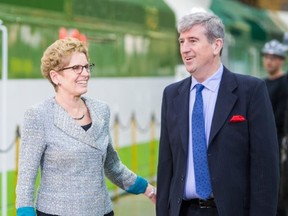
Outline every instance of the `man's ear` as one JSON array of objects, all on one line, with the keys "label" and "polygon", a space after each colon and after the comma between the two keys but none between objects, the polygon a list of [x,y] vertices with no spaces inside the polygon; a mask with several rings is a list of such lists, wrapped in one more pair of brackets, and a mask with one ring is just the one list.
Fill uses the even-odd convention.
[{"label": "man's ear", "polygon": [[223,47],[223,43],[224,45],[223,40],[224,39],[218,38],[213,42],[213,51],[215,55],[219,54]]}]

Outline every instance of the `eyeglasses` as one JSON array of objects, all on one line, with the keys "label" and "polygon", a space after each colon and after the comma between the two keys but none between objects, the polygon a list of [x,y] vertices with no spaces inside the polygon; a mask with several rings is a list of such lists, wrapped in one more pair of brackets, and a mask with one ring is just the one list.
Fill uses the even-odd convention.
[{"label": "eyeglasses", "polygon": [[59,71],[68,70],[66,69],[71,69],[77,74],[81,74],[83,70],[84,67],[88,73],[90,73],[95,65],[96,64],[91,63],[93,64],[87,64],[83,66],[81,65],[75,65],[70,67],[66,67],[59,70]]}]

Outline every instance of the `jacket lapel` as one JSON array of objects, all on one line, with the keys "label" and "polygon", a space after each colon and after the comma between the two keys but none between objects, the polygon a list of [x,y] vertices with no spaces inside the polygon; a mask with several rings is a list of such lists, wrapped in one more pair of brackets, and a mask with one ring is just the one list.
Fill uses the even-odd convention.
[{"label": "jacket lapel", "polygon": [[216,103],[212,122],[210,135],[209,142],[209,146],[211,145],[210,144],[213,140],[215,136],[223,125],[227,119],[234,105],[238,98],[233,92],[237,87],[238,86],[234,75],[224,67],[224,69],[220,85]]},{"label": "jacket lapel", "polygon": [[[67,112],[60,106],[55,102],[54,103],[54,124],[69,136],[72,137],[80,142],[84,143],[91,146],[95,148],[101,148],[96,146],[95,138],[101,130],[100,128],[102,128],[103,130],[104,120],[96,116],[94,112],[94,110],[91,106],[91,104],[85,100],[87,106],[89,110],[92,121],[92,125],[90,129],[86,132],[82,127],[75,122],[71,116],[69,116]],[[93,135],[94,133],[95,135],[94,137]]]},{"label": "jacket lapel", "polygon": [[[110,134],[109,121],[109,119],[104,119],[104,117],[99,111],[98,113],[99,109],[89,100],[84,98],[84,99],[89,111],[91,119],[92,119],[92,125],[90,129],[85,133],[90,139],[92,139],[89,144],[96,148],[101,149],[105,148],[105,147],[107,143],[101,142],[99,142],[99,138],[103,136],[106,136]],[[105,125],[105,121],[107,125],[107,121],[109,126]]]},{"label": "jacket lapel", "polygon": [[176,113],[178,123],[178,127],[181,139],[182,146],[185,153],[187,154],[188,150],[188,146],[189,128],[189,101],[190,91],[191,81],[191,77],[189,77],[184,80],[183,85],[180,86],[178,90],[178,95],[174,98],[173,105],[173,109]]}]

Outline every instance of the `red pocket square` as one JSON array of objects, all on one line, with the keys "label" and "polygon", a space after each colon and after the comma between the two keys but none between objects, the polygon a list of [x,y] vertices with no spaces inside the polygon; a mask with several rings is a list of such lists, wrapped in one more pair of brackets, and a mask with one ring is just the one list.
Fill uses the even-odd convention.
[{"label": "red pocket square", "polygon": [[244,117],[241,115],[236,115],[232,116],[232,117],[229,122],[242,122],[246,120],[245,117]]}]

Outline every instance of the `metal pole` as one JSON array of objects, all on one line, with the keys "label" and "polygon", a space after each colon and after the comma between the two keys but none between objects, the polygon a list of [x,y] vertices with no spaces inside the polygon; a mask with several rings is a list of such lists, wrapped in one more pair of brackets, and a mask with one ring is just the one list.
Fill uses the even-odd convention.
[{"label": "metal pole", "polygon": [[[14,184],[14,188],[16,188],[18,176],[18,169],[19,153],[20,137],[20,127],[18,124],[16,130],[15,150],[16,157],[15,162],[15,173]],[[14,212],[14,216],[16,216],[17,215],[17,211],[16,206],[15,204]],[[15,198],[15,202],[16,204],[16,200]]]},{"label": "metal pole", "polygon": [[[7,28],[3,25],[2,24],[2,20],[0,20],[0,29],[2,32],[2,92],[2,110],[1,114],[2,126],[2,136],[1,134],[2,145],[1,145],[3,149],[6,149],[6,144],[7,138],[6,140],[7,130],[6,132],[7,127],[6,114],[7,114],[6,107],[7,100],[6,96],[7,96],[6,92],[7,88],[6,86],[8,75],[8,37]],[[2,156],[2,162],[1,160],[2,168],[1,166],[2,180],[2,216],[7,216],[7,163],[7,157],[5,152]]]},{"label": "metal pole", "polygon": [[[118,151],[119,149],[119,117],[117,113],[116,113],[115,117],[114,126],[114,140],[115,150]],[[117,185],[114,190],[115,194],[114,195],[114,199],[116,202],[119,198],[119,191]]]},{"label": "metal pole", "polygon": [[137,146],[136,141],[137,143],[136,136],[136,132],[137,128],[136,121],[135,113],[133,111],[131,119],[131,125],[132,141],[132,171],[136,173],[137,171]]}]

